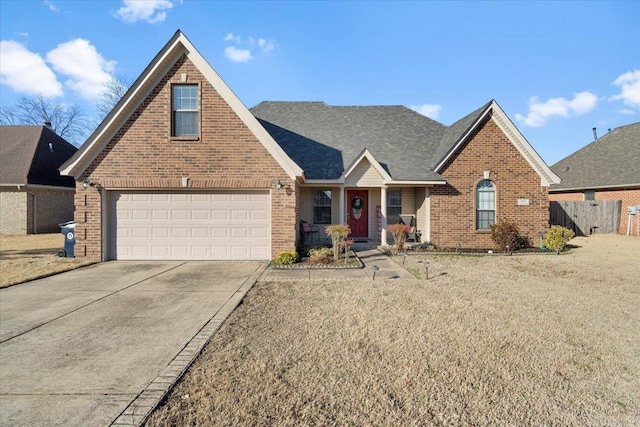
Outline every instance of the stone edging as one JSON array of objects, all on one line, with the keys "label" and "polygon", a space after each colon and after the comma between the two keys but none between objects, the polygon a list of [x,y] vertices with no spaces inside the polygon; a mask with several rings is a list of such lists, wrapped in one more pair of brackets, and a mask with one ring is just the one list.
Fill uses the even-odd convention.
[{"label": "stone edging", "polygon": [[285,265],[279,265],[270,263],[267,268],[273,270],[297,271],[314,270],[339,270],[360,269],[364,268],[364,264],[358,255],[357,252],[352,250],[354,254],[353,259],[357,260],[359,265],[355,266],[343,266],[337,265],[333,266],[321,265],[297,266],[294,264],[289,266]]},{"label": "stone edging", "polygon": [[224,322],[240,303],[265,270],[266,266],[263,264],[251,277],[247,279],[227,301],[160,373],[125,409],[110,425],[115,426],[141,426],[152,412],[160,403],[186,371]]}]

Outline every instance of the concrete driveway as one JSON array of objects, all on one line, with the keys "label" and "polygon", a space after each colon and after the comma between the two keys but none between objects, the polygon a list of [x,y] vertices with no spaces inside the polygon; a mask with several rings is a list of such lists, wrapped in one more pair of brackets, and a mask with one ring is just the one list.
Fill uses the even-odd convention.
[{"label": "concrete driveway", "polygon": [[265,265],[255,262],[108,262],[87,267],[47,278],[0,290],[0,425],[24,426],[84,425],[99,426],[136,424],[179,376],[223,321],[230,314],[263,271]]}]

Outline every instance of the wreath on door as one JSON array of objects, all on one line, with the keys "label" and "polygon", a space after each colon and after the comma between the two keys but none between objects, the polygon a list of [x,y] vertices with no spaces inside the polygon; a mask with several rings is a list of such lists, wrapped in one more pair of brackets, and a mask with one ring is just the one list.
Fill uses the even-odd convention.
[{"label": "wreath on door", "polygon": [[361,196],[355,196],[353,199],[351,204],[354,216],[356,220],[360,219],[360,218],[362,214],[363,200],[359,197]]},{"label": "wreath on door", "polygon": [[358,196],[356,196],[352,201],[352,207],[354,210],[358,210],[362,208],[363,204],[363,200]]}]

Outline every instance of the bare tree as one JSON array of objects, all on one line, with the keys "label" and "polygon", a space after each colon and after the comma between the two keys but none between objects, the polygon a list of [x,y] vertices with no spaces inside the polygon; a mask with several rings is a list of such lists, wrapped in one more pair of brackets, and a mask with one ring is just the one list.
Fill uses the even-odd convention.
[{"label": "bare tree", "polygon": [[96,109],[100,120],[102,120],[106,117],[125,94],[131,85],[130,79],[126,77],[117,75],[111,77],[110,80],[105,83],[104,88],[98,101],[97,100]]},{"label": "bare tree", "polygon": [[77,146],[82,142],[90,130],[89,125],[81,108],[77,106],[65,106],[62,102],[38,95],[31,97],[22,97],[14,106],[2,106],[0,109],[0,124],[19,125],[42,125],[46,122],[51,123],[51,127],[53,131],[73,144]]}]

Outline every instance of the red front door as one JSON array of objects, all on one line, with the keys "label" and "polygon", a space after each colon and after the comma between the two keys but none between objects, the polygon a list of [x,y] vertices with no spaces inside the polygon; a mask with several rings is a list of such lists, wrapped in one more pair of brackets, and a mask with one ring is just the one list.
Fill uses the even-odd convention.
[{"label": "red front door", "polygon": [[351,229],[350,237],[368,237],[368,190],[347,190],[347,222]]}]

